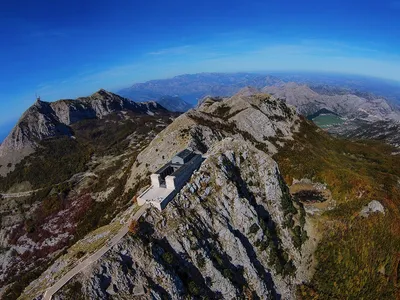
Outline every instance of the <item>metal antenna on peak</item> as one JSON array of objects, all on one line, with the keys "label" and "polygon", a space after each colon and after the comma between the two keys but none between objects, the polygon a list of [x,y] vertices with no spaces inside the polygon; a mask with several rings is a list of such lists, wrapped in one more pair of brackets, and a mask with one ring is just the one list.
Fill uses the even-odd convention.
[{"label": "metal antenna on peak", "polygon": [[39,97],[37,93],[35,93],[36,100],[38,101],[42,100],[40,98],[40,94]]}]

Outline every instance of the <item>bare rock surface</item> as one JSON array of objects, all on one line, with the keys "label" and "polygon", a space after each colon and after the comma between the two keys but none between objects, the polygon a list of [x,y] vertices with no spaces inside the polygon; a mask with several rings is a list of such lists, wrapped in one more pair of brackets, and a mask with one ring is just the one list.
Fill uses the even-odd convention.
[{"label": "bare rock surface", "polygon": [[137,103],[104,90],[100,90],[88,97],[82,97],[75,100],[67,99],[50,103],[44,101],[38,100],[24,113],[10,133],[0,146],[0,175],[3,176],[14,169],[15,165],[28,155],[34,152],[41,140],[60,136],[73,136],[73,130],[68,126],[82,120],[97,118],[102,118],[114,112],[130,111],[135,113],[152,115],[167,111],[162,106],[155,102],[147,102]]},{"label": "bare rock surface", "polygon": [[375,200],[372,200],[367,206],[363,207],[361,211],[360,212],[360,216],[364,217],[368,217],[370,215],[374,213],[380,213],[385,214],[385,210],[383,206],[379,201]]},{"label": "bare rock surface", "polygon": [[291,139],[292,133],[298,129],[299,119],[294,108],[286,105],[281,101],[275,99],[265,94],[252,94],[248,96],[239,93],[231,98],[206,98],[198,108],[187,112],[179,117],[156,137],[144,151],[140,153],[135,164],[132,169],[131,176],[127,183],[127,188],[140,178],[146,176],[148,172],[154,172],[171,159],[174,154],[188,147],[198,151],[204,154],[216,142],[226,137],[233,137],[240,140],[249,140],[258,144],[272,154],[276,152],[276,147],[271,141],[278,137],[285,139]]},{"label": "bare rock surface", "polygon": [[[297,284],[308,281],[312,273],[308,263],[312,258],[316,244],[308,239],[306,213],[302,204],[293,200],[275,162],[271,157],[276,151],[276,141],[284,142],[291,139],[301,122],[294,109],[268,95],[245,91],[230,98],[206,98],[199,107],[180,116],[154,138],[138,155],[132,167],[125,191],[144,179],[172,158],[177,152],[189,147],[204,154],[207,159],[162,213],[153,209],[142,219],[137,233],[126,237],[99,260],[65,286],[55,295],[54,299],[69,299],[78,291],[85,299],[123,299],[136,297],[140,299],[161,299],[167,297],[175,299],[195,298],[200,295],[213,299],[233,299],[245,296],[263,299],[294,299]],[[42,277],[33,282],[25,291],[39,291],[41,283],[49,280]],[[62,262],[58,260],[53,264],[61,266]]]},{"label": "bare rock surface", "polygon": [[295,106],[299,112],[305,115],[312,114],[323,108],[328,109],[342,116],[351,118],[358,117],[372,121],[375,121],[388,119],[400,121],[400,112],[392,107],[385,99],[378,97],[366,98],[350,93],[329,95],[321,94],[316,92],[306,85],[302,85],[292,82],[290,82],[283,85],[277,86],[271,86],[265,87],[262,91],[273,95],[278,98],[283,99],[289,104]]},{"label": "bare rock surface", "polygon": [[[111,297],[121,298],[132,297],[132,294],[140,294],[140,299],[160,299],[166,296],[178,299],[190,298],[200,294],[213,299],[229,299],[241,297],[245,294],[257,296],[262,299],[273,299],[277,297],[284,299],[295,299],[295,284],[308,279],[302,269],[302,260],[308,255],[301,252],[301,247],[295,246],[290,228],[285,223],[287,216],[284,211],[282,199],[287,192],[276,164],[269,155],[257,149],[248,142],[235,141],[231,138],[226,138],[214,145],[208,152],[209,156],[198,171],[193,175],[190,181],[162,213],[152,209],[142,221],[139,232],[135,235],[129,236],[111,250],[89,270],[75,279],[82,287],[82,291],[87,299],[107,299]],[[66,299],[69,291],[67,286],[56,295],[54,299]],[[267,250],[263,245],[270,245]],[[251,164],[257,160],[257,165]]]}]

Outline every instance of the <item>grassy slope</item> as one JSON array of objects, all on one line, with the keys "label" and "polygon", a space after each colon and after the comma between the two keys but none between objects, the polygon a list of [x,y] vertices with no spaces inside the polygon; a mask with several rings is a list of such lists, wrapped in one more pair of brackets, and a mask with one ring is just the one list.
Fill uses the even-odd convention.
[{"label": "grassy slope", "polygon": [[[400,156],[391,154],[393,149],[389,146],[372,141],[356,142],[332,138],[310,122],[304,120],[300,132],[295,135],[295,140],[285,145],[275,157],[288,183],[294,178],[308,178],[327,183],[338,203],[335,209],[324,214],[320,222],[324,236],[316,253],[318,264],[315,274],[310,284],[302,286],[299,290],[300,299],[395,299],[397,292],[397,276],[400,248],[400,216],[398,208],[400,204]],[[372,200],[379,200],[386,209],[386,215],[376,214],[365,219],[357,215],[361,208]]]}]

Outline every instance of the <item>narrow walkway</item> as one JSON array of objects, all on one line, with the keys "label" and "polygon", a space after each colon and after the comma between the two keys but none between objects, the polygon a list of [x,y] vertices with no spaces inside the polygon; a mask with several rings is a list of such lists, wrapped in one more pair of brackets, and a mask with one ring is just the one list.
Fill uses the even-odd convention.
[{"label": "narrow walkway", "polygon": [[0,193],[0,198],[16,198],[29,196],[34,193],[41,190],[42,189],[36,189],[38,190],[33,190],[24,192],[14,193],[6,193],[4,194]]},{"label": "narrow walkway", "polygon": [[76,275],[88,266],[95,262],[100,258],[109,250],[121,240],[128,232],[130,223],[132,220],[137,221],[144,213],[148,207],[148,205],[144,205],[140,207],[140,208],[128,222],[128,223],[119,230],[117,234],[106,243],[103,247],[86,259],[80,263],[67,273],[58,281],[44,293],[43,300],[51,300],[52,296],[66,284],[70,280]]}]

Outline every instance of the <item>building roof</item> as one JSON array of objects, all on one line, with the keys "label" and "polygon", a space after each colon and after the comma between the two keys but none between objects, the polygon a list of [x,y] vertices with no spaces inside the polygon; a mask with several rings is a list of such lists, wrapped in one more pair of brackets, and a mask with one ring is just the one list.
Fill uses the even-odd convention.
[{"label": "building roof", "polygon": [[155,172],[154,174],[160,174],[164,171],[170,167],[171,167],[171,163],[169,162],[167,163]]},{"label": "building roof", "polygon": [[181,158],[184,159],[192,155],[193,152],[192,151],[188,149],[184,149],[184,150],[175,155],[176,156]]},{"label": "building roof", "polygon": [[183,173],[189,168],[191,168],[199,162],[199,160],[201,161],[202,156],[199,154],[195,154],[191,159],[191,160],[186,163],[181,167],[173,172],[171,175],[172,176],[178,177]]}]

